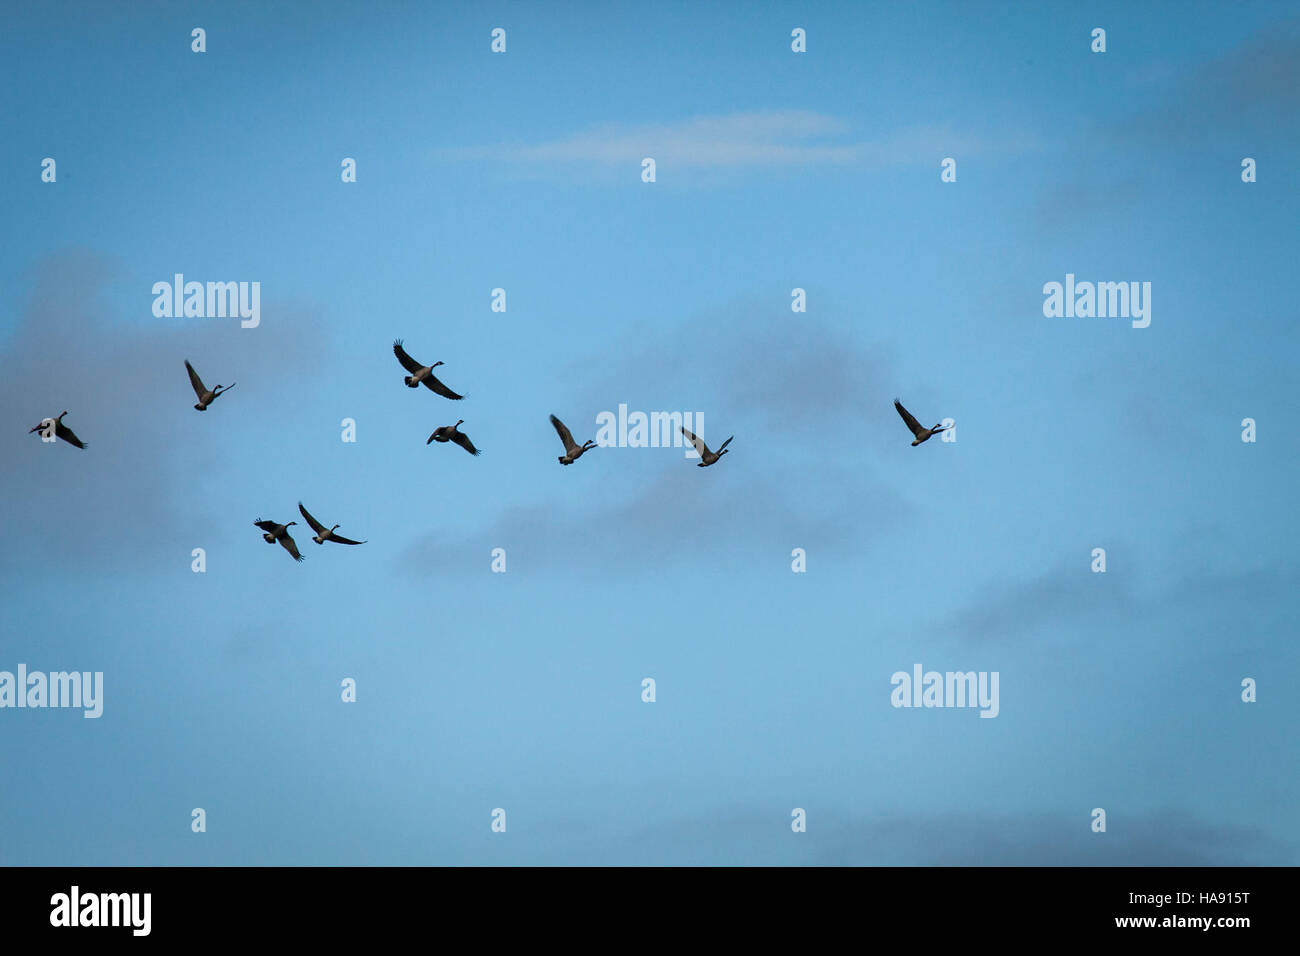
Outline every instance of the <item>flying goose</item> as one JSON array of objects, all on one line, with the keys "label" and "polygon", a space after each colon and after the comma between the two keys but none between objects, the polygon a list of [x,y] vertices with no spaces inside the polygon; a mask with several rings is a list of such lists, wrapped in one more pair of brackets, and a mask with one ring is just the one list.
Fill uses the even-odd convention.
[{"label": "flying goose", "polygon": [[427,439],[426,445],[436,441],[442,443],[453,442],[459,445],[471,454],[476,456],[481,453],[473,444],[466,434],[458,430],[459,425],[463,423],[463,419],[451,426],[441,426]]},{"label": "flying goose", "polygon": [[721,457],[727,453],[726,447],[735,436],[730,437],[721,445],[716,453],[710,451],[705,443],[695,435],[683,426],[681,430],[702,458],[697,467],[707,467],[716,463]]},{"label": "flying goose", "polygon": [[451,390],[432,374],[432,369],[444,364],[440,361],[436,362],[431,366],[423,366],[407,354],[402,346],[402,339],[394,341],[393,350],[395,355],[403,367],[412,374],[404,377],[404,383],[411,388],[416,388],[422,383],[436,393],[452,400],[459,400],[464,397]]},{"label": "flying goose", "polygon": [[915,437],[915,440],[910,444],[914,447],[927,440],[931,437],[949,429],[937,424],[931,428],[927,429],[921,426],[919,422],[902,405],[897,399],[893,402],[895,408]]},{"label": "flying goose", "polygon": [[550,421],[564,444],[567,453],[557,459],[560,463],[567,466],[577,460],[583,453],[596,445],[595,440],[589,440],[580,447],[576,444],[569,430],[553,413],[550,417]]},{"label": "flying goose", "polygon": [[335,530],[339,525],[335,525],[331,528],[327,529],[308,512],[300,501],[298,505],[299,510],[309,525],[316,533],[312,540],[319,545],[327,541],[331,541],[346,545],[357,545],[367,543],[363,541],[357,541],[335,534]]},{"label": "flying goose", "polygon": [[193,407],[197,410],[204,411],[220,394],[235,386],[224,387],[219,384],[212,390],[207,389],[197,373],[188,360],[184,362],[193,388],[200,402]]},{"label": "flying goose", "polygon": [[34,432],[43,431],[43,439],[52,425],[55,436],[81,449],[85,449],[87,445],[78,438],[69,428],[62,424],[62,419],[69,413],[65,410],[56,418],[44,418],[40,423],[29,430],[29,434]]},{"label": "flying goose", "polygon": [[298,563],[304,560],[303,556],[299,553],[295,542],[288,532],[288,527],[295,525],[297,521],[292,521],[285,525],[278,524],[272,521],[259,519],[254,524],[264,531],[263,538],[269,545],[278,541]]}]

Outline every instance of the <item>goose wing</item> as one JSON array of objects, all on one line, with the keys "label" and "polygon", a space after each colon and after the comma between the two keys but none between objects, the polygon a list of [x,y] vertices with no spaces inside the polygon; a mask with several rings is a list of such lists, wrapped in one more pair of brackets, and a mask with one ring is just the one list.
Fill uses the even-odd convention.
[{"label": "goose wing", "polygon": [[294,540],[287,532],[278,539],[280,544],[286,549],[295,560],[300,562],[304,560],[302,556],[299,552]]},{"label": "goose wing", "polygon": [[915,418],[902,406],[900,402],[896,399],[894,403],[895,408],[915,437],[919,437],[925,430]]},{"label": "goose wing", "polygon": [[299,511],[312,529],[318,535],[325,531],[325,527],[308,512],[300,501],[298,504]]},{"label": "goose wing", "polygon": [[443,384],[436,376],[431,374],[424,379],[424,384],[432,391],[449,399],[456,400],[463,399],[462,395],[456,393]]},{"label": "goose wing", "polygon": [[272,521],[260,519],[254,522],[255,526],[269,533],[274,533],[279,526],[276,522]]},{"label": "goose wing", "polygon": [[417,362],[406,352],[402,346],[403,340],[398,339],[393,343],[393,352],[403,367],[409,372],[413,374],[417,373],[423,367]]},{"label": "goose wing", "polygon": [[187,370],[191,385],[201,402],[207,390],[201,379],[189,361],[185,360],[185,366]]},{"label": "goose wing", "polygon": [[709,451],[706,444],[694,434],[682,426],[681,430],[684,435],[692,445],[701,457],[708,455]]},{"label": "goose wing", "polygon": [[550,417],[550,421],[561,439],[567,452],[576,450],[577,446],[574,441],[570,431],[553,413]]},{"label": "goose wing", "polygon": [[87,447],[68,427],[58,422],[55,429],[55,433],[57,437],[79,448],[83,449]]},{"label": "goose wing", "polygon": [[328,539],[330,541],[346,545],[357,545],[367,543],[364,541],[357,541],[343,537],[334,532]]},{"label": "goose wing", "polygon": [[479,450],[475,447],[467,435],[463,432],[458,431],[450,440],[459,445],[471,454],[476,456],[480,454]]}]

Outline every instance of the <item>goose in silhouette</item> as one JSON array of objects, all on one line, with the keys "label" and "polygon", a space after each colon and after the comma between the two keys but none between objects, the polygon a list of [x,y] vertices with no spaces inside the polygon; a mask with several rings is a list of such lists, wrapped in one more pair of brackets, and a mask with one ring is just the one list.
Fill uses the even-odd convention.
[{"label": "goose in silhouette", "polygon": [[327,529],[307,511],[300,501],[298,507],[301,514],[316,534],[312,540],[319,545],[327,541],[331,541],[346,545],[357,545],[367,543],[363,541],[357,541],[335,534],[338,524],[331,528]]},{"label": "goose in silhouette", "polygon": [[47,434],[49,429],[53,426],[53,435],[83,450],[88,446],[78,438],[69,428],[62,424],[62,419],[69,413],[65,410],[56,418],[44,418],[40,423],[29,430],[29,434],[34,432],[41,431]]},{"label": "goose in silhouette", "polygon": [[407,354],[402,345],[402,339],[394,341],[393,350],[395,355],[401,364],[410,374],[404,378],[404,383],[411,388],[416,388],[422,383],[436,393],[452,400],[461,400],[463,396],[454,392],[447,387],[432,373],[432,369],[445,364],[440,361],[436,362],[431,366],[423,366]]},{"label": "goose in silhouette", "polygon": [[578,459],[583,453],[596,445],[595,440],[589,440],[580,446],[576,444],[569,430],[553,413],[550,417],[550,421],[561,439],[566,449],[566,454],[557,459],[563,465],[569,465]]},{"label": "goose in silhouette", "polygon": [[727,453],[727,446],[735,436],[730,437],[721,445],[716,453],[710,451],[705,443],[695,435],[684,427],[680,429],[699,454],[701,459],[697,467],[707,467],[716,463],[721,457]]},{"label": "goose in silhouette", "polygon": [[949,429],[938,424],[928,429],[921,426],[917,419],[902,406],[896,398],[894,406],[914,436],[914,441],[910,444],[914,447],[927,440],[931,437]]},{"label": "goose in silhouette", "polygon": [[458,430],[459,425],[465,420],[459,420],[455,425],[439,427],[426,441],[426,445],[436,441],[441,443],[454,442],[476,457],[480,452],[473,444],[466,434]]},{"label": "goose in silhouette", "polygon": [[299,562],[304,560],[297,548],[296,543],[288,532],[287,528],[298,523],[294,520],[285,525],[278,524],[272,521],[259,519],[254,524],[264,531],[263,538],[269,544],[279,542],[294,559]]},{"label": "goose in silhouette", "polygon": [[191,384],[199,400],[198,404],[193,407],[197,410],[203,411],[221,394],[234,387],[235,383],[227,387],[217,384],[213,390],[208,390],[189,361],[185,360],[185,364]]}]

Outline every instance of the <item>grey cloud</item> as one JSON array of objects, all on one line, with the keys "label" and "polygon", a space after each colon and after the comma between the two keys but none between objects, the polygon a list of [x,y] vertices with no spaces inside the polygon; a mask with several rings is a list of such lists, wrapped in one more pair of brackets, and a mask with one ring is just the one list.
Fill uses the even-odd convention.
[{"label": "grey cloud", "polygon": [[618,866],[633,857],[641,865],[970,866],[1198,866],[1291,865],[1296,861],[1296,849],[1262,828],[1207,821],[1177,807],[1132,811],[1114,806],[1109,808],[1106,834],[1090,831],[1091,804],[1081,804],[1072,814],[1058,810],[1021,814],[986,812],[890,812],[867,818],[829,808],[810,807],[808,832],[794,836],[789,829],[789,808],[720,807],[714,812],[645,827],[630,834],[607,833],[586,849],[589,863]]},{"label": "grey cloud", "polygon": [[[157,319],[152,316],[151,282],[132,277],[123,263],[93,250],[74,247],[41,259],[29,271],[30,289],[18,323],[0,358],[0,419],[8,423],[0,440],[0,485],[7,489],[0,516],[8,533],[26,542],[23,554],[7,550],[0,561],[14,566],[44,559],[68,563],[99,562],[127,552],[142,559],[182,537],[207,505],[198,491],[207,477],[240,474],[240,463],[225,460],[217,443],[192,442],[196,429],[257,428],[261,417],[276,410],[284,363],[316,362],[323,344],[311,333],[312,309],[297,303],[278,303],[264,294],[262,326],[243,330],[236,319]],[[238,382],[238,387],[202,416],[193,410],[194,397],[182,362],[189,357],[209,384]],[[47,446],[26,431],[42,419],[68,409],[67,423],[89,447],[83,451],[60,442]]]},{"label": "grey cloud", "polygon": [[1300,585],[1300,575],[1293,569],[1248,573],[1222,573],[1207,569],[1186,569],[1156,591],[1148,593],[1138,590],[1139,572],[1116,570],[1115,557],[1123,551],[1112,546],[1108,553],[1111,565],[1104,575],[1091,572],[1085,549],[1077,565],[1060,566],[1032,580],[1006,585],[993,585],[977,599],[933,625],[933,631],[966,641],[997,642],[1019,640],[1050,632],[1065,641],[1064,621],[1076,625],[1125,622],[1129,628],[1182,615],[1205,623],[1219,615],[1230,617],[1239,633],[1251,625],[1251,609],[1261,604],[1261,594],[1288,595]]},{"label": "grey cloud", "polygon": [[1291,18],[1268,26],[1231,51],[1173,77],[1169,91],[1157,109],[1108,127],[1113,136],[1148,141],[1186,140],[1196,136],[1228,132],[1246,126],[1260,127],[1271,132],[1296,133],[1295,119],[1300,118],[1300,18]]},{"label": "grey cloud", "polygon": [[[776,562],[797,546],[834,554],[847,553],[896,525],[910,506],[867,460],[864,445],[906,436],[891,403],[898,386],[892,376],[890,348],[861,346],[845,332],[810,316],[746,302],[697,316],[678,328],[641,329],[576,360],[561,380],[577,380],[581,395],[565,404],[615,412],[621,402],[634,411],[673,410],[704,414],[703,438],[713,447],[735,434],[728,456],[712,469],[697,469],[680,448],[598,449],[572,467],[601,470],[604,480],[597,500],[539,502],[505,510],[481,529],[464,535],[431,534],[407,551],[403,560],[415,567],[477,567],[482,555],[499,545],[537,565],[578,562],[633,567],[640,563],[764,553]],[[791,442],[806,448],[805,461],[791,465],[782,446]]]}]

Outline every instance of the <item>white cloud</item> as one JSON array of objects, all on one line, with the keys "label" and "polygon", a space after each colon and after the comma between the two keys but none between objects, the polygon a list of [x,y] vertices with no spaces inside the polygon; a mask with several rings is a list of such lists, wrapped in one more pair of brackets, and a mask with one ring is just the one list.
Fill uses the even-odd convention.
[{"label": "white cloud", "polygon": [[638,164],[645,156],[655,157],[657,164],[677,167],[713,167],[839,165],[883,165],[938,162],[943,156],[1022,152],[1037,145],[1033,137],[1020,134],[990,138],[977,137],[940,126],[909,127],[872,140],[851,138],[849,124],[838,118],[810,111],[769,111],[698,117],[674,123],[642,124],[607,123],[560,138],[532,144],[504,144],[439,150],[438,157],[448,160],[497,161],[537,164],[541,163]]}]

